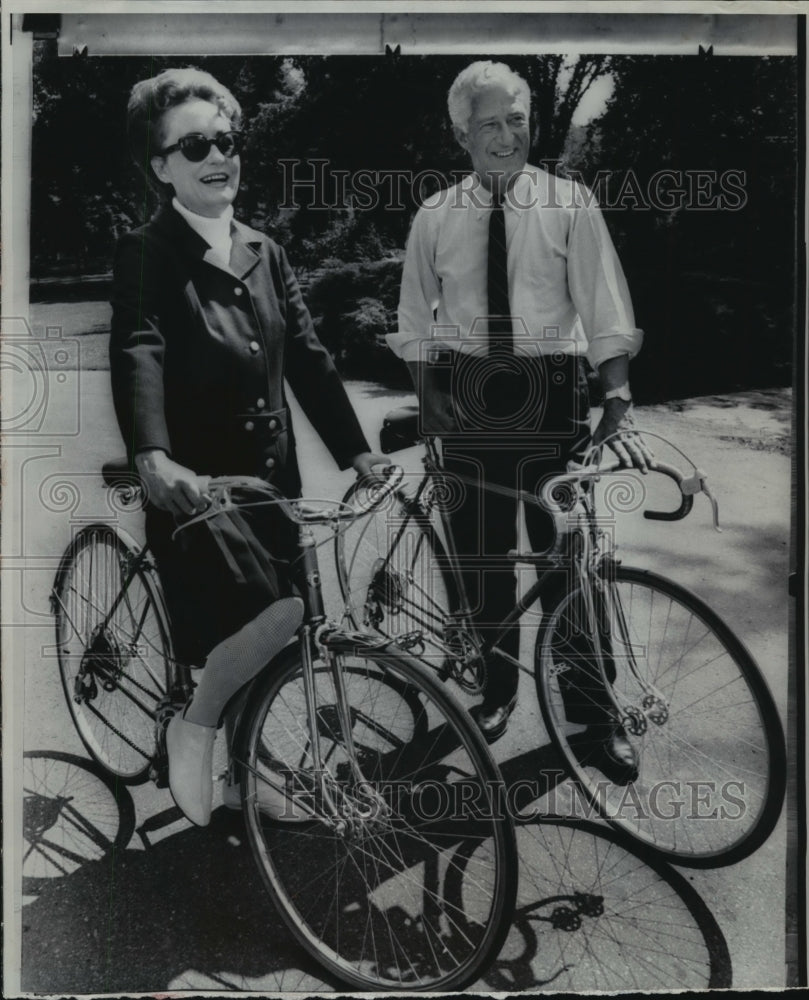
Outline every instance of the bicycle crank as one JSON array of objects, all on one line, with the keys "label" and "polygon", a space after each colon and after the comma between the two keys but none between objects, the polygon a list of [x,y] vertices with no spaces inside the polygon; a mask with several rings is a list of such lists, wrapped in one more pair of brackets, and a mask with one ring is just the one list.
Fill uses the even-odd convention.
[{"label": "bicycle crank", "polygon": [[162,698],[155,709],[155,737],[156,751],[151,763],[149,771],[149,777],[159,789],[168,787],[168,756],[166,744],[166,732],[170,719],[178,712],[182,711],[183,705],[173,701],[169,698]]}]

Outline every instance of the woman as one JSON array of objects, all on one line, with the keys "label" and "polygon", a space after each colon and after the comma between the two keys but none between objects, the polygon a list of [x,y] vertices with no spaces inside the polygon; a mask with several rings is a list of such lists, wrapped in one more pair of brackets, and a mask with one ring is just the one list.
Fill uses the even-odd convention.
[{"label": "woman", "polygon": [[[159,210],[147,224],[121,238],[116,251],[110,357],[114,404],[128,454],[147,490],[146,534],[155,554],[166,595],[178,659],[204,667],[191,703],[171,720],[167,733],[171,790],[179,806],[194,823],[207,824],[212,800],[211,761],[217,723],[227,702],[293,635],[302,618],[302,603],[294,595],[286,568],[294,554],[295,530],[276,513],[213,519],[173,536],[177,520],[205,509],[209,476],[257,475],[292,497],[299,494],[300,484],[293,430],[282,383],[285,378],[341,468],[352,466],[363,475],[381,458],[372,455],[329,354],[319,342],[284,251],[264,235],[234,220],[232,205],[240,185],[240,108],[232,94],[208,73],[190,68],[169,70],[134,85],[128,105],[129,146],[135,162],[162,197]],[[237,789],[225,788],[226,804],[238,804]]]}]

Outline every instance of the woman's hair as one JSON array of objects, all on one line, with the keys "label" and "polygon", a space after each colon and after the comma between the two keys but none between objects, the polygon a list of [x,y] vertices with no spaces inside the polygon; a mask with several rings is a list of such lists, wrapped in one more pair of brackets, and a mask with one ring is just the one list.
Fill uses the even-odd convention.
[{"label": "woman's hair", "polygon": [[127,106],[127,133],[129,149],[134,162],[152,186],[164,197],[171,197],[172,187],[159,181],[153,173],[150,163],[152,157],[159,154],[162,147],[161,125],[165,112],[192,99],[201,99],[216,104],[235,129],[241,124],[242,111],[238,102],[229,90],[217,81],[211,74],[193,67],[164,70],[155,77],[140,81],[133,86]]},{"label": "woman's hair", "polygon": [[464,69],[455,79],[448,93],[448,110],[452,124],[463,132],[467,131],[468,123],[472,113],[474,100],[481,91],[494,85],[501,85],[513,96],[523,96],[527,108],[530,108],[530,89],[526,81],[505,64],[488,61],[476,61]]}]

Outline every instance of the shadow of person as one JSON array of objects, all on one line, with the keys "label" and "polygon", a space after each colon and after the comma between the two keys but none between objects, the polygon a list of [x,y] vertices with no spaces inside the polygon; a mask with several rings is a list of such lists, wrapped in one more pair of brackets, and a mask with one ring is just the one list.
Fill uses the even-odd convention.
[{"label": "shadow of person", "polygon": [[38,897],[23,909],[22,989],[54,994],[152,992],[173,988],[242,989],[262,983],[274,991],[331,988],[313,961],[300,950],[276,912],[258,876],[241,816],[220,808],[207,828],[185,828],[142,850],[136,837],[129,849],[117,851],[43,887]]}]

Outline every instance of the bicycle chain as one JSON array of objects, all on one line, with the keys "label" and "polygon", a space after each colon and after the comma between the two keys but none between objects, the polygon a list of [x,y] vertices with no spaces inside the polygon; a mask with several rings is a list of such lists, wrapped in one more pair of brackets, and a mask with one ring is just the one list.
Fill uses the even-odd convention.
[{"label": "bicycle chain", "polygon": [[91,703],[87,702],[87,708],[96,716],[117,736],[134,750],[148,761],[151,761],[152,758],[104,717]]}]

